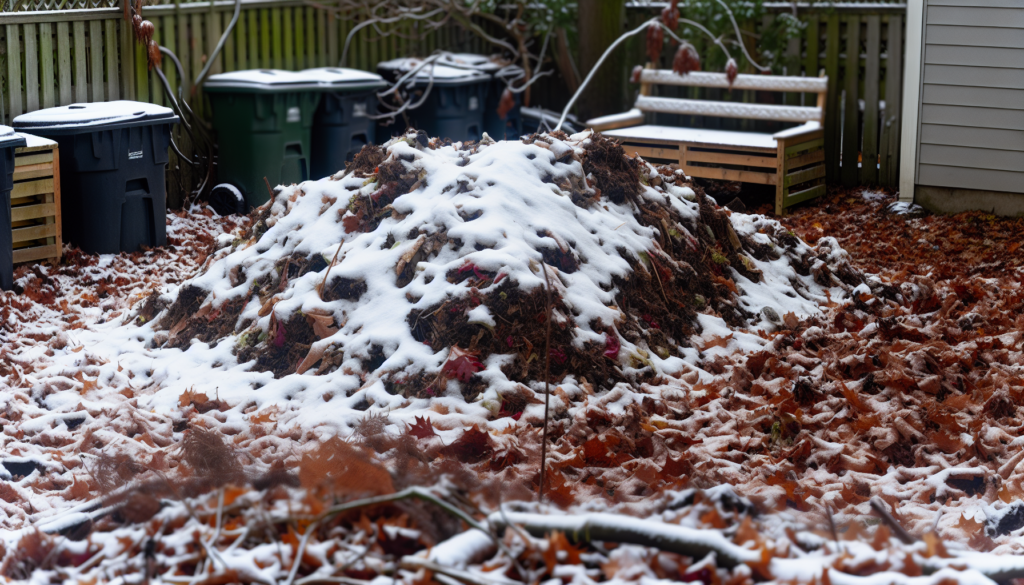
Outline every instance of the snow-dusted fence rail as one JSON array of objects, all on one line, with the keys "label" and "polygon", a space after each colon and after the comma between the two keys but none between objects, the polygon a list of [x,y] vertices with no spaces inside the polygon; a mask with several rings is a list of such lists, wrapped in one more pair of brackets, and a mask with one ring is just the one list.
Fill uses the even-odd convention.
[{"label": "snow-dusted fence rail", "polygon": [[[906,4],[872,3],[796,4],[786,3],[765,3],[761,21],[739,21],[740,28],[751,33],[747,38],[750,47],[763,61],[773,63],[776,74],[818,76],[823,68],[830,81],[825,117],[826,165],[828,181],[849,185],[860,184],[898,186],[901,118],[900,114]],[[779,129],[775,123],[660,114],[659,123],[771,132]],[[706,88],[666,88],[662,94],[668,96],[765,103],[765,94],[756,99],[753,92]],[[660,12],[660,3],[630,4],[628,8],[629,27]],[[707,62],[705,69],[715,70],[715,49],[701,34],[690,37]],[[814,105],[815,95],[789,94],[777,98],[786,105]],[[637,40],[630,49],[629,64],[642,64],[645,60],[643,43]],[[658,68],[670,68],[673,52],[667,49]],[[787,29],[796,33],[790,37],[782,32]],[[681,6],[682,16],[687,17],[686,9]]]}]

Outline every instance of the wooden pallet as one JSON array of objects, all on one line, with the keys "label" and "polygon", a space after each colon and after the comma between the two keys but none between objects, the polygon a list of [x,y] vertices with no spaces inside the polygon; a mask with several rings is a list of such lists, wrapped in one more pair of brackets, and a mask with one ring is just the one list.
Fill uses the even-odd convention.
[{"label": "wooden pallet", "polygon": [[56,142],[23,133],[27,140],[27,146],[15,149],[14,185],[11,194],[11,213],[13,237],[13,260],[14,264],[50,259],[59,260],[62,253],[62,234],[58,147]]}]

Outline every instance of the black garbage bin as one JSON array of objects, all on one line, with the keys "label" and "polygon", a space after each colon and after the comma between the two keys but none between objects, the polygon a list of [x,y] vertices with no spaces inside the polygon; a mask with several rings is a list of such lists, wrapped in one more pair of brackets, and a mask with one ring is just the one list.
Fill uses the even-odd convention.
[{"label": "black garbage bin", "polygon": [[166,244],[166,197],[165,174],[172,125],[180,120],[171,109],[151,104],[131,101],[112,101],[49,108],[15,117],[13,128],[57,141],[60,151],[61,202],[63,239],[89,253],[135,252],[144,246],[157,246]]},{"label": "black garbage bin", "polygon": [[[424,131],[431,137],[448,138],[454,141],[479,140],[484,130],[483,112],[490,78],[487,74],[472,69],[458,68],[435,63],[426,65],[402,84],[403,99],[416,103],[424,101],[419,107],[406,111],[411,124],[416,128]],[[377,69],[384,79],[394,83],[417,68],[424,61],[414,58],[403,58],[379,63]],[[401,134],[406,130],[400,117],[398,122],[389,124],[384,120],[378,127],[378,141],[385,137]]]},{"label": "black garbage bin", "polygon": [[482,55],[466,53],[444,55],[440,61],[443,64],[459,68],[471,68],[486,74],[491,78],[484,107],[484,130],[494,140],[518,139],[522,133],[522,125],[520,112],[522,104],[521,94],[512,92],[513,106],[502,116],[499,110],[503,93],[509,85],[524,78],[525,74],[523,69],[496,55],[489,57]]},{"label": "black garbage bin", "polygon": [[308,79],[318,81],[318,86],[324,93],[314,115],[311,139],[311,178],[316,179],[331,175],[343,169],[347,161],[351,161],[364,145],[375,143],[376,121],[369,117],[376,113],[377,105],[376,92],[387,85],[379,75],[354,69],[329,67],[304,70],[298,73]]},{"label": "black garbage bin", "polygon": [[13,175],[15,163],[15,149],[26,144],[25,138],[17,134],[12,128],[0,125],[0,290],[11,290],[13,283],[13,244],[11,214],[11,202],[10,197],[13,186]]}]

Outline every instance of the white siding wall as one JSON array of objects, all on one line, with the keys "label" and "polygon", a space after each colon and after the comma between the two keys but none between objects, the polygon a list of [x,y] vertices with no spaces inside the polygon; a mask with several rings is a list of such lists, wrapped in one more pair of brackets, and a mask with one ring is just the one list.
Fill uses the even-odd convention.
[{"label": "white siding wall", "polygon": [[917,184],[944,187],[1024,193],[1024,0],[927,0],[925,6],[924,46],[917,176]]}]

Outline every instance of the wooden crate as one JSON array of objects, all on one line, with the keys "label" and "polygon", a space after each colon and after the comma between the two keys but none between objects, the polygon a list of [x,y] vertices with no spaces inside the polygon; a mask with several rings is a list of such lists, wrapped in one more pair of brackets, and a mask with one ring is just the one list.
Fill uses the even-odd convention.
[{"label": "wooden crate", "polygon": [[26,138],[27,146],[15,149],[14,185],[11,194],[11,213],[13,237],[13,260],[14,264],[49,259],[59,260],[62,253],[62,234],[58,147],[55,141],[23,133]]}]

